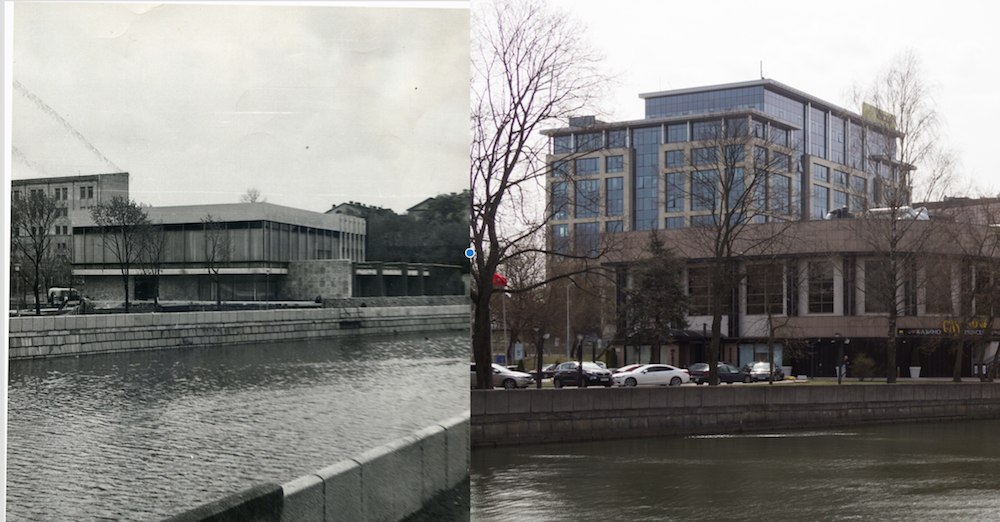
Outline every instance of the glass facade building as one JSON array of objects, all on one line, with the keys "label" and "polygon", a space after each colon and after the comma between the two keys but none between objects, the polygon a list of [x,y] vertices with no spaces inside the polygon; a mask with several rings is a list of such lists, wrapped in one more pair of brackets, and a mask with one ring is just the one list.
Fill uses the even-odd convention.
[{"label": "glass facade building", "polygon": [[[542,132],[550,138],[549,201],[557,223],[571,225],[564,229],[572,245],[578,218],[597,225],[580,228],[610,233],[709,226],[718,222],[725,210],[740,206],[736,219],[758,224],[773,221],[825,219],[830,209],[847,207],[852,212],[883,205],[906,167],[896,160],[897,131],[775,81],[764,79],[741,83],[641,94],[645,104],[644,120],[604,123],[592,118],[576,118],[573,126]],[[576,175],[595,180],[596,184],[573,179]]]}]

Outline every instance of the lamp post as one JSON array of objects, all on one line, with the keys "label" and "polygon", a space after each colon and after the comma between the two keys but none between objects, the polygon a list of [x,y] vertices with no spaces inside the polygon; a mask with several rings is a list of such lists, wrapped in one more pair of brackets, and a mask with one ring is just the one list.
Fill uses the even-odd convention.
[{"label": "lamp post", "polygon": [[536,388],[539,389],[542,387],[542,374],[543,360],[542,356],[544,339],[549,337],[549,334],[539,335],[541,328],[539,324],[532,327],[537,337],[536,352],[537,363],[536,384]]},{"label": "lamp post", "polygon": [[578,387],[585,387],[586,385],[584,379],[582,363],[583,361],[583,343],[582,345],[583,335],[581,334],[577,334],[577,341],[578,369]]},{"label": "lamp post", "polygon": [[836,343],[838,348],[837,371],[838,381],[838,385],[842,384],[842,379],[844,371],[846,368],[843,363],[844,355],[843,353],[844,349],[844,344],[843,339],[840,333],[835,333],[834,335]]},{"label": "lamp post", "polygon": [[16,309],[16,314],[20,317],[20,302],[21,298],[20,293],[20,264],[14,264],[15,279],[17,286],[17,291],[15,295]]}]

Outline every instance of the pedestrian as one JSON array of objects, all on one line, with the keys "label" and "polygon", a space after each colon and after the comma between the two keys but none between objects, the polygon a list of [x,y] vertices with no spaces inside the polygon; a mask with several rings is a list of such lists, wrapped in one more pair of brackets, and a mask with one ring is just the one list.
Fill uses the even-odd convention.
[{"label": "pedestrian", "polygon": [[842,362],[841,373],[842,376],[846,378],[849,367],[849,359],[846,353]]}]

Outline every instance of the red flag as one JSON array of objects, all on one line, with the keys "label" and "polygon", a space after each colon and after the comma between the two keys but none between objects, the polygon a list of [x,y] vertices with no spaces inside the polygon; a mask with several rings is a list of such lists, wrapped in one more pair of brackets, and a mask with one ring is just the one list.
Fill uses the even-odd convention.
[{"label": "red flag", "polygon": [[493,287],[507,287],[507,279],[503,276],[497,273],[493,274]]}]

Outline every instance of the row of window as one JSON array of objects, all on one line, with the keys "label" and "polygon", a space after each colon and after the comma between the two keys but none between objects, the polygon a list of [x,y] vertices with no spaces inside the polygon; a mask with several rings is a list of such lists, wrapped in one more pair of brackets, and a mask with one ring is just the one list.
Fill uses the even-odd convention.
[{"label": "row of window", "polygon": [[[69,187],[59,187],[53,189],[52,196],[55,201],[69,201]],[[92,200],[94,197],[94,186],[80,186],[80,200]],[[44,189],[29,189],[29,194],[33,196],[37,194],[44,194]],[[16,199],[21,197],[21,190],[12,190],[12,198]]]}]

